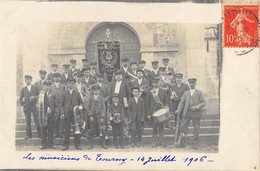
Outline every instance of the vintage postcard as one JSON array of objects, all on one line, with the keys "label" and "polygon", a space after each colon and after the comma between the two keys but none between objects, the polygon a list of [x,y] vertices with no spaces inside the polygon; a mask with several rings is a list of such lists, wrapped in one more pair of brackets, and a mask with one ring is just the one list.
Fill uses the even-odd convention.
[{"label": "vintage postcard", "polygon": [[1,144],[0,163],[1,169],[96,170],[259,170],[259,24],[259,3],[223,3],[216,1],[180,3],[138,3],[116,2],[6,2],[0,7],[1,13],[1,69],[2,106],[0,123],[3,129],[0,133]]}]

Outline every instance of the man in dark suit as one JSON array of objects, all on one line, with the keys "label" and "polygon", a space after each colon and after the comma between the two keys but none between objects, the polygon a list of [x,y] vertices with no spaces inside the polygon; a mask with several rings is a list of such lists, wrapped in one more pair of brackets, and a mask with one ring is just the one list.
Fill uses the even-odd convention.
[{"label": "man in dark suit", "polygon": [[39,139],[41,137],[41,133],[39,124],[37,107],[36,106],[39,93],[38,88],[33,85],[31,85],[32,80],[32,76],[28,75],[25,75],[25,79],[26,85],[24,88],[23,87],[20,93],[20,102],[23,107],[23,110],[25,114],[26,124],[26,131],[27,137],[26,135],[25,139],[32,138],[31,123],[31,113],[33,113],[34,120],[38,135]]},{"label": "man in dark suit", "polygon": [[64,72],[61,77],[61,81],[60,79],[61,84],[65,85],[65,87],[66,87],[68,80],[72,78],[72,73],[70,73],[69,67],[71,66],[68,64],[64,64],[63,66]]},{"label": "man in dark suit", "polygon": [[180,136],[176,145],[176,147],[185,147],[185,139],[188,132],[188,127],[191,120],[193,121],[194,133],[194,144],[192,148],[197,149],[199,145],[199,136],[200,120],[202,116],[202,109],[206,104],[205,100],[201,91],[196,89],[195,88],[197,79],[195,78],[190,78],[189,80],[188,78],[190,89],[190,90],[185,92],[183,96],[182,97],[177,110],[176,112],[179,116],[182,111],[183,111],[183,119],[181,123],[180,130]]},{"label": "man in dark suit", "polygon": [[[160,145],[164,147],[166,146],[164,140],[164,122],[156,122],[152,116],[155,111],[156,113],[156,111],[169,106],[167,96],[164,90],[160,88],[158,84],[159,78],[154,78],[152,81],[153,89],[149,90],[146,97],[146,110],[148,115],[147,118],[148,120],[152,120],[153,128],[153,143],[152,147],[156,147],[156,146]],[[159,135],[159,140],[158,137],[158,133]]]},{"label": "man in dark suit", "polygon": [[[55,110],[55,106],[57,106],[59,102],[58,99],[54,98],[52,93],[51,92],[51,82],[50,80],[46,80],[43,84],[43,88],[40,93],[39,96],[39,102],[41,97],[43,100],[43,111],[44,119],[42,118],[40,119],[41,131],[41,142],[42,146],[41,149],[43,150],[48,148],[53,149],[55,148],[53,142],[53,126]],[[45,120],[46,118],[46,122]]]},{"label": "man in dark suit", "polygon": [[51,80],[53,83],[53,77],[52,77],[54,73],[56,73],[58,69],[58,64],[51,64],[51,66],[52,72],[48,74],[47,79],[47,80]]},{"label": "man in dark suit", "polygon": [[[189,90],[189,86],[182,81],[183,79],[183,74],[181,73],[177,73],[174,75],[176,79],[176,83],[172,85],[170,85],[170,89],[171,95],[170,93],[170,98],[172,102],[171,111],[174,113],[177,109],[180,101],[184,93]],[[179,120],[180,118],[180,123],[183,117],[182,113],[180,113]],[[177,114],[175,114],[175,124],[177,120]],[[178,135],[179,137],[179,132]]]},{"label": "man in dark suit", "polygon": [[45,81],[47,72],[45,70],[41,70],[39,71],[40,79],[40,80],[36,82],[35,82],[34,86],[36,86],[37,87],[39,92],[42,90],[43,86],[43,82]]},{"label": "man in dark suit", "polygon": [[166,74],[171,73],[174,75],[174,71],[173,68],[168,66],[169,64],[169,58],[163,58],[162,62],[163,60],[163,64],[166,69]]},{"label": "man in dark suit", "polygon": [[82,68],[79,70],[82,71],[82,69],[88,67],[88,59],[84,59],[86,58],[82,59]]},{"label": "man in dark suit", "polygon": [[77,62],[75,59],[71,59],[70,62],[70,67],[69,72],[70,72],[72,76],[76,73],[79,73],[80,71],[80,70],[76,68]]},{"label": "man in dark suit", "polygon": [[126,79],[128,76],[128,72],[130,72],[129,63],[129,59],[128,58],[124,58],[120,61],[122,62],[122,67],[121,67],[123,79]]},{"label": "man in dark suit", "polygon": [[145,113],[145,109],[144,100],[140,97],[139,96],[139,87],[134,87],[132,88],[133,96],[129,101],[129,114],[131,115],[130,118],[130,127],[132,143],[132,147],[136,147],[134,146],[140,147],[142,135],[142,129],[144,122]]},{"label": "man in dark suit", "polygon": [[139,69],[143,71],[144,74],[143,75],[144,79],[145,77],[149,83],[150,86],[151,82],[149,75],[150,77],[150,70],[146,69],[145,68],[146,61],[142,60],[139,62]]},{"label": "man in dark suit", "polygon": [[96,83],[96,79],[91,76],[90,69],[91,71],[90,67],[86,67],[85,69],[84,67],[82,71],[81,71],[84,75],[84,77],[82,79],[82,83],[86,85],[89,89],[90,92],[91,90],[92,85]]},{"label": "man in dark suit", "polygon": [[65,90],[65,86],[64,85],[60,83],[61,75],[61,74],[57,72],[58,73],[54,73],[52,77],[53,77],[53,81],[54,81],[52,85],[51,86],[51,90],[53,97],[57,102],[56,104],[55,102],[55,107],[54,126],[54,137],[56,138],[58,137],[63,138],[65,130],[65,118],[61,116],[62,108],[61,104],[62,98],[62,96]]},{"label": "man in dark suit", "polygon": [[158,65],[159,61],[153,61],[151,62],[152,64],[152,68],[153,68],[150,73],[149,78],[150,81],[151,79],[150,85],[152,88],[152,80],[155,78],[160,76],[159,73],[159,66]]},{"label": "man in dark suit", "polygon": [[[69,148],[69,140],[70,134],[71,124],[75,124],[74,119],[73,108],[74,110],[75,106],[79,106],[80,109],[83,109],[83,103],[80,95],[78,91],[75,90],[75,79],[71,78],[69,78],[67,84],[68,88],[65,91],[62,97],[62,103],[63,109],[62,116],[64,113],[65,117],[65,135],[63,147],[62,151],[70,149]],[[74,134],[74,144],[75,148],[81,150],[80,143],[80,134]]]},{"label": "man in dark suit", "polygon": [[90,73],[92,78],[96,78],[96,74],[98,73],[97,66],[97,62],[91,62],[90,65],[90,69],[91,67]]},{"label": "man in dark suit", "polygon": [[104,126],[106,122],[106,120],[105,105],[103,99],[100,94],[100,88],[98,85],[94,85],[92,88],[93,90],[93,94],[90,99],[88,109],[88,113],[90,128],[89,139],[90,137],[90,143],[88,149],[92,149],[94,144],[94,136],[97,135],[101,136],[102,146],[104,149],[108,149],[107,148],[105,144],[105,132],[102,131],[101,126]]}]

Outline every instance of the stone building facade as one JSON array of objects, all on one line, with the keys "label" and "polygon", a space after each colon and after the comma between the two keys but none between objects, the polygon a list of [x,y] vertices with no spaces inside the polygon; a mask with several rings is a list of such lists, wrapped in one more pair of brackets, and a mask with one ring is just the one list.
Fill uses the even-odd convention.
[{"label": "stone building facade", "polygon": [[145,60],[147,69],[151,69],[151,61],[156,60],[160,61],[159,65],[162,65],[162,58],[167,56],[170,60],[170,66],[173,66],[175,72],[180,72],[184,74],[184,82],[187,82],[187,78],[194,77],[198,78],[197,88],[203,91],[207,102],[207,106],[206,110],[208,114],[214,114],[219,113],[219,59],[221,59],[221,50],[217,47],[221,47],[220,41],[217,31],[218,25],[211,24],[161,23],[129,23],[99,22],[81,23],[74,22],[70,23],[36,23],[32,25],[19,28],[17,60],[17,89],[18,95],[23,83],[23,76],[29,74],[33,76],[33,82],[39,80],[38,72],[41,68],[49,72],[51,63],[58,63],[60,72],[62,72],[62,65],[69,62],[70,59],[77,59],[77,67],[81,67],[81,59],[87,58],[91,61],[97,61],[97,52],[96,43],[99,41],[120,41],[120,54],[121,58],[126,57],[133,61]]}]

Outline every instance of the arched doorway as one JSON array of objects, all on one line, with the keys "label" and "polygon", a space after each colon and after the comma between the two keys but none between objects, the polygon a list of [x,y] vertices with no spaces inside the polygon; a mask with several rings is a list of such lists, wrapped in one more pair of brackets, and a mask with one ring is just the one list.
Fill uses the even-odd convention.
[{"label": "arched doorway", "polygon": [[[140,52],[140,44],[139,39],[137,34],[132,27],[125,23],[119,22],[104,22],[99,24],[90,31],[86,40],[86,45],[85,47],[86,51],[86,55],[90,62],[91,61],[97,61],[97,44],[95,43],[102,41],[106,41],[108,40],[108,33],[109,37],[110,41],[119,41],[120,43],[120,59],[125,58],[129,58],[130,62],[133,61],[139,61],[141,57]],[[108,29],[110,33],[107,32]]]}]

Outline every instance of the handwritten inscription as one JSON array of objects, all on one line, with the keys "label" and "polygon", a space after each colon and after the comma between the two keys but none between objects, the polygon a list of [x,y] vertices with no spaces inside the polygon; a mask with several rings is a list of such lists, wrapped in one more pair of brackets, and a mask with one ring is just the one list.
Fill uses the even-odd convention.
[{"label": "handwritten inscription", "polygon": [[206,159],[208,158],[207,156],[191,157],[181,158],[177,158],[177,156],[173,155],[166,155],[157,157],[145,156],[141,156],[136,158],[136,159],[124,157],[108,157],[103,154],[98,153],[98,154],[91,156],[87,155],[87,154],[80,156],[72,156],[68,155],[54,156],[45,156],[41,155],[36,157],[32,153],[28,153],[28,154],[22,157],[22,159],[32,161],[36,160],[43,161],[49,160],[68,161],[73,161],[77,162],[82,160],[83,161],[103,162],[111,164],[111,163],[115,163],[119,165],[126,165],[128,161],[129,162],[139,162],[143,165],[146,165],[154,163],[171,163],[182,162],[187,166],[192,165],[190,164],[195,163],[214,162],[214,160],[210,159]]}]

